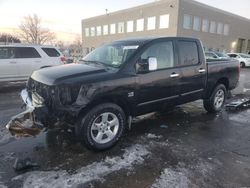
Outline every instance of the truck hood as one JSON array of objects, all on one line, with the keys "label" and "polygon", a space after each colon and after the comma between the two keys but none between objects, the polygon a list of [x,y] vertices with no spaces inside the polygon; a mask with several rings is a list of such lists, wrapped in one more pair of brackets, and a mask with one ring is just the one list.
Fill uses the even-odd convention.
[{"label": "truck hood", "polygon": [[76,64],[66,64],[68,65],[63,65],[59,66],[44,68],[33,72],[31,76],[32,79],[45,84],[48,85],[52,85],[65,84],[79,80],[79,81],[87,77],[93,77],[93,75],[98,76],[96,75],[108,73],[104,68],[90,65]]}]

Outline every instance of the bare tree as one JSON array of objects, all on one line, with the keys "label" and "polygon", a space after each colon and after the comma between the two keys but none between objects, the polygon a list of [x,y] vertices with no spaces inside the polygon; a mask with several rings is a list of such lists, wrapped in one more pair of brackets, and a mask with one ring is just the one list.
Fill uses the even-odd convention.
[{"label": "bare tree", "polygon": [[52,43],[55,38],[55,34],[48,29],[44,28],[42,28],[42,21],[35,13],[33,16],[29,16],[31,15],[24,17],[24,18],[20,26],[19,27],[21,31],[20,33],[20,37],[22,38],[24,42],[36,44],[39,44]]},{"label": "bare tree", "polygon": [[21,42],[19,38],[10,34],[4,33],[0,33],[0,42],[5,43],[20,43]]}]

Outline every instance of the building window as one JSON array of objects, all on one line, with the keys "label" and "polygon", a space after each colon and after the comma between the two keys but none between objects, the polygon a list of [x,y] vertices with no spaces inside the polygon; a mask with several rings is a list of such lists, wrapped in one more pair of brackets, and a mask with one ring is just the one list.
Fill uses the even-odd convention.
[{"label": "building window", "polygon": [[192,16],[190,15],[184,14],[183,28],[187,29],[191,29],[192,27]]},{"label": "building window", "polygon": [[154,30],[156,27],[156,17],[155,16],[153,17],[149,17],[148,19],[147,26],[147,30]]},{"label": "building window", "polygon": [[103,35],[108,35],[108,25],[104,25],[103,28]]},{"label": "building window", "polygon": [[110,24],[110,34],[115,34],[116,32],[116,24]]},{"label": "building window", "polygon": [[97,26],[96,29],[96,34],[97,36],[101,36],[102,32],[101,30],[101,26]]},{"label": "building window", "polygon": [[161,15],[160,18],[160,23],[159,27],[160,29],[169,28],[169,14],[165,14],[167,15]]},{"label": "building window", "polygon": [[134,22],[132,21],[127,21],[127,32],[133,32],[134,30]]},{"label": "building window", "polygon": [[85,28],[85,36],[88,37],[89,37],[89,28]]},{"label": "building window", "polygon": [[193,30],[198,31],[202,30],[201,29],[201,18],[199,17],[194,16],[196,17],[194,17]]},{"label": "building window", "polygon": [[209,30],[209,21],[207,19],[203,19],[202,24],[202,31],[204,32],[208,32]]},{"label": "building window", "polygon": [[125,29],[124,22],[119,22],[118,25],[118,33],[124,33],[124,27]]},{"label": "building window", "polygon": [[216,22],[215,21],[211,21],[210,26],[210,33],[216,33]]},{"label": "building window", "polygon": [[93,36],[95,36],[95,27],[91,27],[90,31],[90,35]]},{"label": "building window", "polygon": [[223,33],[224,35],[228,35],[229,33],[229,25],[227,24],[224,25],[224,29]]},{"label": "building window", "polygon": [[144,29],[144,19],[139,19],[137,20],[136,31],[143,31]]},{"label": "building window", "polygon": [[223,34],[223,23],[218,23],[217,30],[217,34]]}]

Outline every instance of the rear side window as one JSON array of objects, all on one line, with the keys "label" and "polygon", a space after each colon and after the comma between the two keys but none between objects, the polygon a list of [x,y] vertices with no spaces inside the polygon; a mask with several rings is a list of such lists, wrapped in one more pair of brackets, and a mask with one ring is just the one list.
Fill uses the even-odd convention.
[{"label": "rear side window", "polygon": [[13,47],[0,47],[0,59],[10,59],[15,58],[15,52]]},{"label": "rear side window", "polygon": [[229,57],[234,58],[238,57],[237,56],[236,54],[229,54]]},{"label": "rear side window", "polygon": [[40,55],[35,48],[31,47],[17,47],[15,48],[16,58],[38,58],[42,57]]},{"label": "rear side window", "polygon": [[195,65],[199,63],[198,47],[196,42],[188,41],[180,41],[178,42],[179,50],[179,62],[180,66],[184,66]]},{"label": "rear side window", "polygon": [[60,55],[60,54],[56,49],[52,48],[42,48],[43,51],[50,57],[59,57]]}]

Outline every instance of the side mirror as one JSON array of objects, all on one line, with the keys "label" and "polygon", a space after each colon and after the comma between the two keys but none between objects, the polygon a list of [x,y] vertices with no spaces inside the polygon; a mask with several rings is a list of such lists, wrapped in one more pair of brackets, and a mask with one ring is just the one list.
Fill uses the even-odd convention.
[{"label": "side mirror", "polygon": [[157,70],[157,58],[153,57],[149,57],[148,60],[148,67],[149,71],[153,71]]}]

